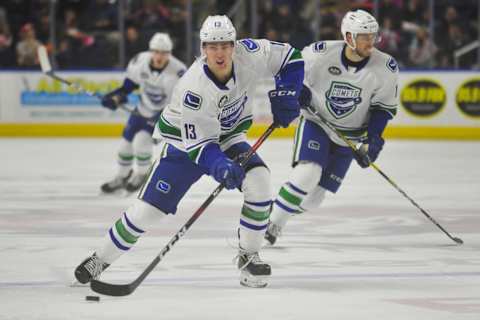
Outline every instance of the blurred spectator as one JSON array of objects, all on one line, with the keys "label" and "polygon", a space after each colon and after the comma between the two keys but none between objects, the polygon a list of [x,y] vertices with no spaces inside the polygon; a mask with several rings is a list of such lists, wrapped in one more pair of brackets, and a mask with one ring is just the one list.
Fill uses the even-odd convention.
[{"label": "blurred spectator", "polygon": [[117,26],[117,12],[116,1],[102,0],[91,0],[90,5],[84,13],[85,28],[90,31],[114,31]]},{"label": "blurred spectator", "polygon": [[37,54],[37,49],[41,44],[36,38],[35,30],[32,23],[25,23],[20,30],[20,37],[22,40],[18,43],[16,47],[17,57],[17,62],[18,66],[27,68],[32,67],[39,65]]},{"label": "blurred spectator", "polygon": [[126,34],[126,61],[130,61],[136,54],[146,49],[146,45],[144,42],[140,37],[138,30],[135,26],[132,25],[127,27]]},{"label": "blurred spectator", "polygon": [[437,52],[437,48],[430,37],[428,32],[426,28],[419,28],[416,33],[416,35],[413,40],[410,46],[409,51],[409,57],[411,66],[419,68],[432,68],[435,64],[435,55]]},{"label": "blurred spectator", "polygon": [[6,13],[4,9],[0,7],[0,66],[2,67],[11,66],[14,59],[14,56],[12,50],[12,45],[13,39],[10,30],[10,25],[9,25],[6,17]]},{"label": "blurred spectator", "polygon": [[[455,24],[451,24],[446,35],[444,35],[443,40],[440,45],[441,51],[440,49],[439,58],[440,62],[439,65],[444,68],[454,67],[454,55],[455,51],[461,48],[469,43],[468,35],[462,30],[460,26]],[[474,63],[471,61],[467,58],[466,61],[464,56],[461,66],[465,67]]]},{"label": "blurred spectator", "polygon": [[383,19],[383,23],[380,29],[379,35],[380,41],[377,46],[381,50],[393,56],[394,57],[398,57],[398,46],[400,42],[400,33],[396,30],[393,27],[392,19],[388,16]]}]

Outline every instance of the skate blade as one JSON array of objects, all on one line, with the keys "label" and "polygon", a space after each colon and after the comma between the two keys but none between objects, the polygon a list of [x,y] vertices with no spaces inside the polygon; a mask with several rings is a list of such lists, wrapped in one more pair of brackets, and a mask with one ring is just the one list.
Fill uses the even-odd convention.
[{"label": "skate blade", "polygon": [[270,276],[254,276],[247,272],[243,271],[242,270],[240,277],[240,284],[243,286],[253,288],[263,288],[267,286],[268,284],[267,280]]},{"label": "skate blade", "polygon": [[74,280],[70,283],[69,287],[85,287],[89,286],[88,282],[87,284],[83,284],[77,281],[78,280]]}]

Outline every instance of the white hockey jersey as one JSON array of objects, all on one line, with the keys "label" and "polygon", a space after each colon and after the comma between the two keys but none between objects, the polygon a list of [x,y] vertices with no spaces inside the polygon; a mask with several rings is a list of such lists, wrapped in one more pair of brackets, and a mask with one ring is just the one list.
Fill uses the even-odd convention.
[{"label": "white hockey jersey", "polygon": [[[365,136],[371,110],[376,109],[384,110],[394,116],[398,103],[398,65],[392,57],[378,50],[374,49],[368,60],[364,60],[358,68],[348,66],[342,56],[345,45],[343,41],[320,41],[305,47],[302,52],[305,63],[305,77],[304,84],[312,90],[312,106],[329,122],[348,138],[354,140],[359,141]],[[335,143],[345,146],[343,141],[314,115],[306,110],[302,110],[301,114],[307,119],[315,122],[323,128]]]},{"label": "white hockey jersey", "polygon": [[274,77],[282,68],[288,64],[302,61],[300,52],[287,44],[273,42],[263,39],[244,39],[236,41],[233,57],[233,77],[225,84],[219,83],[207,67],[205,57],[197,59],[188,70],[175,87],[172,99],[160,117],[154,137],[160,135],[163,139],[177,148],[188,153],[191,159],[196,162],[204,146],[211,142],[218,142],[223,150],[234,144],[245,140],[245,133],[252,124],[252,104],[248,103],[253,93],[253,89],[258,80],[267,77]]},{"label": "white hockey jersey", "polygon": [[127,78],[139,85],[140,104],[137,106],[140,113],[145,117],[151,117],[157,114],[165,107],[170,100],[173,89],[175,85],[186,70],[186,66],[179,60],[173,56],[170,56],[169,62],[161,72],[150,69],[150,65],[152,53],[149,50],[138,54],[131,59],[127,68]]}]

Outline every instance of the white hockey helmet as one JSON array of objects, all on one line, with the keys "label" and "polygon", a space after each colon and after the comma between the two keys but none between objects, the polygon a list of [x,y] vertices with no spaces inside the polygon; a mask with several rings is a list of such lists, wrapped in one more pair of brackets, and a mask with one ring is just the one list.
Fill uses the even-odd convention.
[{"label": "white hockey helmet", "polygon": [[162,51],[167,52],[171,52],[173,47],[172,41],[170,37],[167,33],[162,33],[158,32],[160,33],[155,33],[149,42],[149,49],[152,50]]},{"label": "white hockey helmet", "polygon": [[216,15],[212,16],[208,16],[203,23],[200,32],[200,38],[201,46],[207,42],[235,42],[236,38],[236,31],[230,19],[225,15]]},{"label": "white hockey helmet", "polygon": [[[348,11],[342,20],[341,27],[341,31],[344,40],[347,45],[353,49],[357,48],[355,40],[358,34],[376,34],[379,30],[379,26],[375,18],[369,13],[363,10]],[[347,41],[347,33],[351,33],[353,42],[353,47]]]}]

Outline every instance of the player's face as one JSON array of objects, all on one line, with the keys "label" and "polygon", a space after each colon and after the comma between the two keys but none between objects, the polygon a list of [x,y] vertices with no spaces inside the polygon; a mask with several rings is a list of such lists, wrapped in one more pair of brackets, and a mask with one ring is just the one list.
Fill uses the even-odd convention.
[{"label": "player's face", "polygon": [[355,40],[356,40],[356,47],[355,51],[360,57],[365,58],[370,56],[372,52],[377,39],[377,35],[375,32],[374,34],[370,33],[371,34],[358,34]]},{"label": "player's face", "polygon": [[206,43],[204,46],[204,52],[207,58],[207,63],[209,67],[214,70],[223,71],[227,71],[231,68],[232,64],[233,49],[234,49],[233,43],[229,42],[217,42],[213,43]]},{"label": "player's face", "polygon": [[170,57],[170,53],[169,52],[153,50],[152,53],[152,63],[153,67],[158,68],[163,68],[167,63]]}]

